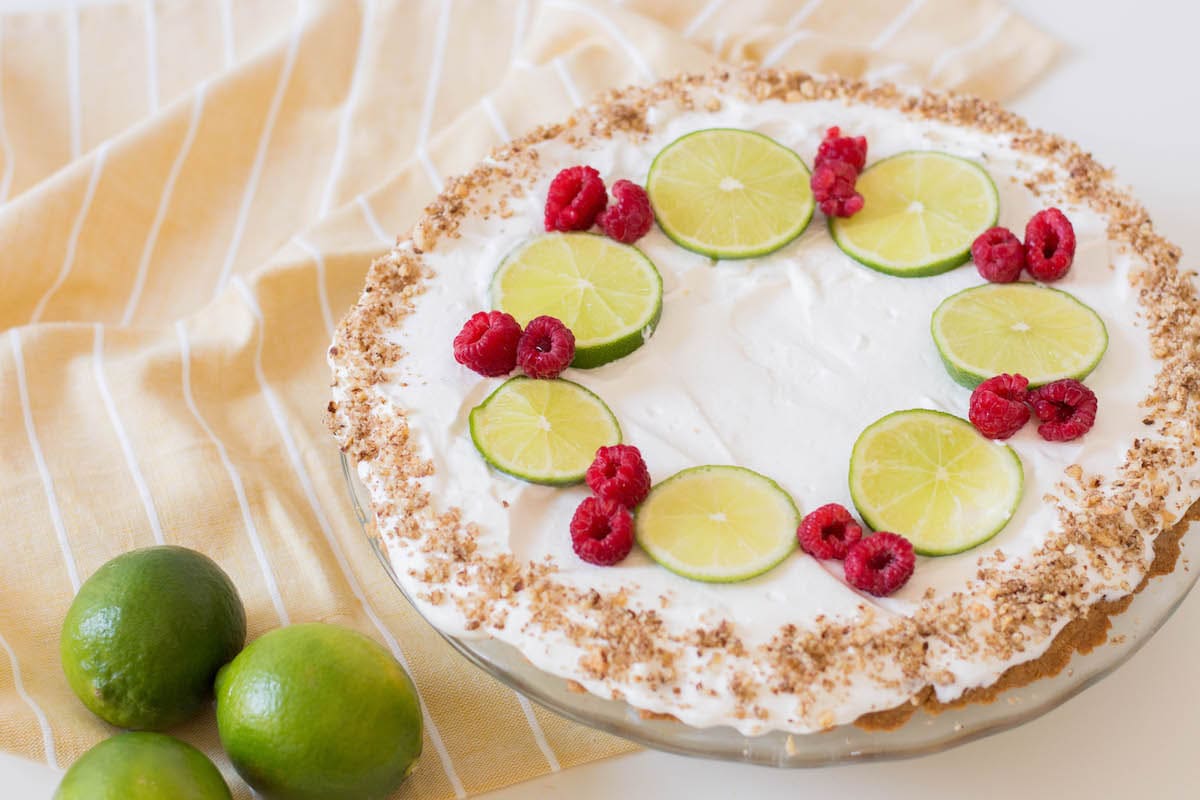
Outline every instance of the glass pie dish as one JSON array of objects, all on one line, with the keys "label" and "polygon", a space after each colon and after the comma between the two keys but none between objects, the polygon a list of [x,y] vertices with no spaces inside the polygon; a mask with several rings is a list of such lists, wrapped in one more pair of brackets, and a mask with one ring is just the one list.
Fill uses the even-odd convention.
[{"label": "glass pie dish", "polygon": [[[673,720],[648,718],[626,703],[572,690],[566,680],[537,668],[512,646],[490,638],[468,639],[441,634],[451,646],[486,673],[548,709],[571,720],[657,750],[698,757],[790,768],[821,766],[852,762],[901,759],[934,753],[1015,727],[1054,709],[1111,673],[1135,654],[1180,606],[1200,574],[1179,564],[1174,571],[1151,579],[1125,612],[1113,617],[1108,642],[1085,654],[1075,654],[1066,669],[1056,675],[1004,692],[991,704],[975,703],[933,715],[920,711],[901,727],[891,731],[870,731],[846,724],[820,734],[799,735],[776,731],[749,737],[727,727],[695,728]],[[394,570],[384,543],[375,530],[366,491],[343,453],[343,470],[356,516],[369,543],[393,582],[411,603]]]}]

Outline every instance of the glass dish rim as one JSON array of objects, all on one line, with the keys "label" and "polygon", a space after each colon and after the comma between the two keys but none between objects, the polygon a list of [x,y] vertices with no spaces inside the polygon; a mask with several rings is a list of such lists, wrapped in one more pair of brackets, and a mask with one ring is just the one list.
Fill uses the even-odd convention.
[{"label": "glass dish rim", "polygon": [[[899,728],[889,731],[867,731],[848,724],[817,734],[789,734],[780,730],[750,737],[728,727],[696,728],[678,721],[647,718],[623,701],[611,700],[569,688],[568,681],[531,665],[514,646],[490,638],[460,639],[430,626],[464,658],[503,684],[562,717],[652,749],[686,756],[787,768],[806,768],[914,758],[934,754],[1009,730],[1048,713],[1102,680],[1134,656],[1178,609],[1200,577],[1200,570],[1188,570],[1178,563],[1172,572],[1154,577],[1123,613],[1113,615],[1107,641],[1086,653],[1075,652],[1062,672],[1003,692],[993,702],[969,704],[933,715],[921,711]],[[420,615],[420,607],[414,603],[396,574],[380,536],[375,533],[365,491],[344,452],[340,454],[347,491],[359,525],[390,580]],[[1148,607],[1147,596],[1157,601],[1158,613],[1148,619],[1135,613]],[[1194,521],[1183,539],[1200,525]]]}]

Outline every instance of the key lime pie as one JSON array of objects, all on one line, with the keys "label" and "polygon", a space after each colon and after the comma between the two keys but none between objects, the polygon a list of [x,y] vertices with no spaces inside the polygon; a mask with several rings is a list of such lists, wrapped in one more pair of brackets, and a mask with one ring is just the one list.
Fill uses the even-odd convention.
[{"label": "key lime pie", "polygon": [[1108,622],[1153,575],[1174,570],[1188,511],[1199,496],[1200,305],[1177,248],[1156,235],[1144,210],[1079,147],[979,99],[777,71],[720,71],[612,93],[559,124],[504,145],[444,191],[396,247],[372,265],[362,297],[340,326],[329,356],[335,374],[328,422],[370,494],[379,534],[403,586],[427,620],[454,637],[493,637],[515,646],[531,663],[588,691],[692,726],[814,733],[846,723],[895,728],[918,710],[993,699],[1000,690],[1061,671],[1073,651],[1103,641]]}]

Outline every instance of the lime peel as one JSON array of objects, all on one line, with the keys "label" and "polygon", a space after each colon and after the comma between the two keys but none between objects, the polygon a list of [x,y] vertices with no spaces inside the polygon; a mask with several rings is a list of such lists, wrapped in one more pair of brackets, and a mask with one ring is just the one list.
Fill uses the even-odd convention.
[{"label": "lime peel", "polygon": [[855,187],[865,200],[864,208],[849,218],[831,217],[828,222],[835,244],[853,259],[874,270],[899,277],[917,277],[941,274],[968,261],[972,244],[979,235],[996,224],[999,213],[999,193],[985,169],[967,159],[935,151],[909,151],[880,160],[861,173]]},{"label": "lime peel", "polygon": [[637,248],[591,233],[548,233],[526,241],[505,257],[493,276],[490,291],[493,306],[512,315],[524,327],[535,317],[546,315],[559,319],[574,333],[576,350],[571,366],[584,369],[597,367],[625,356],[640,348],[654,331],[662,312],[662,279],[653,263]]},{"label": "lime peel", "polygon": [[916,408],[889,414],[869,425],[853,444],[849,475],[850,496],[864,521],[873,529],[893,532],[908,538],[917,553],[929,556],[949,555],[974,548],[996,535],[1010,521],[1022,497],[1024,476],[1021,461],[1011,447],[985,439],[969,422],[944,412]]},{"label": "lime peel", "polygon": [[1096,368],[1106,351],[1108,340],[1105,325],[1096,312],[1073,296],[1058,289],[1025,282],[985,284],[961,291],[944,300],[932,314],[931,333],[945,367],[955,381],[971,389],[989,378],[1003,373],[1020,374],[1035,388],[1062,378],[1082,380]]},{"label": "lime peel", "polygon": [[638,543],[654,560],[671,571],[693,580],[724,583],[743,581],[771,570],[797,548],[796,532],[801,516],[792,498],[776,482],[752,470],[737,466],[709,465],[684,470],[658,484],[638,508],[635,519],[635,533]]},{"label": "lime peel", "polygon": [[618,444],[621,440],[620,427],[613,413],[599,397],[579,384],[561,379],[545,380],[517,377],[505,382],[469,413],[469,424],[472,441],[483,458],[497,470],[526,481],[545,485],[562,486],[581,482],[599,447]]},{"label": "lime peel", "polygon": [[778,250],[799,236],[810,223],[815,207],[808,168],[798,155],[764,134],[746,130],[714,128],[691,132],[670,143],[657,154],[649,170],[646,188],[658,223],[666,235],[682,247],[716,259],[736,259],[760,256]]}]

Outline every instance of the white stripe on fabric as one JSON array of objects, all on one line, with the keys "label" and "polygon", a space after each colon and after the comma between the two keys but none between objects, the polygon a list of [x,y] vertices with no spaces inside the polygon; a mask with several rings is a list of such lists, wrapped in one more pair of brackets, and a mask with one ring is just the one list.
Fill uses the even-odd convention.
[{"label": "white stripe on fabric", "polygon": [[545,757],[553,773],[561,771],[561,766],[547,739],[543,730],[535,715],[532,707],[528,699],[518,692],[514,693],[528,721],[537,745]]},{"label": "white stripe on fabric", "polygon": [[655,73],[638,49],[620,28],[607,16],[593,7],[570,0],[545,0],[545,6],[565,10],[572,11],[578,14],[589,17],[596,21],[625,52],[643,79],[649,81],[655,79]]},{"label": "white stripe on fabric", "polygon": [[144,14],[147,72],[148,109],[151,114],[157,112],[159,105],[159,71],[156,20],[154,5],[155,0],[144,0]]},{"label": "white stripe on fabric", "polygon": [[420,145],[416,151],[418,161],[431,185],[438,194],[443,190],[444,184],[441,176],[425,147]]},{"label": "white stripe on fabric", "polygon": [[147,515],[155,542],[160,545],[166,543],[154,501],[136,458],[131,441],[121,420],[106,377],[103,364],[104,339],[105,329],[103,324],[96,323],[94,327],[93,370],[100,397],[117,437],[118,442]]},{"label": "white stripe on fabric", "polygon": [[342,170],[350,138],[351,119],[361,88],[368,50],[368,35],[371,30],[374,16],[374,5],[372,0],[362,0],[361,6],[362,20],[354,65],[350,83],[339,121],[337,141],[330,170],[317,213],[318,218],[326,217],[332,207],[335,187]]},{"label": "white stripe on fabric", "polygon": [[786,30],[791,31],[796,29],[815,12],[822,2],[822,0],[807,0],[809,1],[787,20],[784,26]]},{"label": "white stripe on fabric", "polygon": [[323,319],[328,334],[331,339],[334,332],[334,324],[326,287],[326,272],[324,255],[313,245],[301,236],[297,235],[292,240],[311,257],[315,263],[316,269],[316,277],[319,303]]},{"label": "white stripe on fabric", "polygon": [[761,66],[766,67],[770,67],[779,62],[797,43],[814,35],[812,32],[805,30],[799,30],[790,34],[778,43],[776,46],[766,53],[761,62]]},{"label": "white stripe on fabric", "polygon": [[85,193],[68,238],[65,257],[55,281],[39,301],[34,310],[30,322],[35,323],[40,320],[47,304],[66,280],[74,263],[78,241],[85,221],[93,200],[98,183],[104,168],[110,143],[104,142],[96,151],[91,172]]},{"label": "white stripe on fabric", "polygon": [[296,14],[284,61],[260,136],[254,161],[246,183],[233,234],[216,285],[214,297],[220,294],[228,280],[243,236],[264,165],[275,123],[293,72],[304,24],[303,3],[298,1],[296,5]]},{"label": "white stripe on fabric", "polygon": [[290,617],[283,602],[272,568],[269,563],[253,517],[240,474],[230,458],[224,445],[201,414],[195,401],[191,383],[190,362],[190,347],[185,324],[181,319],[174,324],[180,347],[183,392],[186,405],[196,421],[214,447],[231,481],[250,543],[273,605],[281,624],[285,626],[290,624]]},{"label": "white stripe on fabric", "polygon": [[121,327],[129,325],[140,301],[154,248],[169,207],[175,186],[194,141],[200,120],[202,116],[208,87],[206,81],[199,84],[193,103],[188,127],[184,140],[168,174],[152,224],[143,248],[133,286],[120,322]]},{"label": "white stripe on fabric", "polygon": [[40,707],[27,692],[24,685],[18,660],[14,651],[4,637],[0,634],[0,646],[6,651],[12,667],[14,687],[17,693],[35,715],[42,734],[43,746],[47,764],[55,770],[61,769],[57,759],[53,736],[47,717]]},{"label": "white stripe on fabric", "polygon": [[80,50],[79,7],[73,4],[67,11],[67,69],[70,136],[70,151],[72,160],[77,159],[82,151],[82,109],[80,80]]},{"label": "white stripe on fabric", "polygon": [[873,69],[868,71],[862,76],[864,80],[870,82],[888,80],[893,79],[909,70],[911,65],[901,62],[893,62]]},{"label": "white stripe on fabric", "polygon": [[509,132],[501,117],[497,108],[489,95],[484,95],[481,100],[480,104],[491,125],[501,142],[508,142],[511,138]]},{"label": "white stripe on fabric", "polygon": [[[14,154],[8,134],[4,114],[3,94],[0,90],[0,154],[4,161],[3,173],[0,177],[0,205],[8,199],[11,189],[15,168]],[[3,32],[1,26],[0,29],[0,44],[3,39]],[[2,64],[2,50],[0,50],[0,64]],[[0,16],[0,26],[4,20]],[[3,84],[2,78],[0,79],[0,88]]]},{"label": "white stripe on fabric", "polygon": [[449,26],[453,5],[451,0],[442,0],[435,28],[433,49],[426,86],[426,91],[419,119],[416,143],[415,154],[422,168],[436,191],[440,193],[445,185],[427,150],[437,96],[439,92],[449,30]]},{"label": "white stripe on fabric", "polygon": [[[254,365],[257,381],[285,447],[286,452],[315,518],[333,553],[348,584],[369,618],[387,641],[397,659],[407,670],[411,670],[400,646],[372,609],[337,542],[319,501],[302,457],[289,429],[284,409],[266,378],[262,360],[265,332],[264,317],[253,292],[240,276],[234,276],[231,282],[241,295],[257,323],[257,338]],[[445,772],[459,798],[468,797],[456,772],[439,732],[422,700],[420,703],[427,730],[441,761]]]},{"label": "white stripe on fabric", "polygon": [[56,495],[52,478],[44,457],[35,429],[19,332],[18,328],[11,328],[10,333],[10,341],[14,359],[19,398],[24,422],[36,468],[42,482],[47,501],[52,522],[73,592],[77,593],[81,584],[73,552],[66,532],[61,510]]},{"label": "white stripe on fabric", "polygon": [[510,52],[510,63],[515,64],[523,47],[529,14],[529,5],[528,0],[518,0],[516,7],[512,42]]},{"label": "white stripe on fabric", "polygon": [[932,65],[928,74],[928,79],[933,79],[957,58],[983,47],[999,34],[1013,14],[1010,9],[1005,8],[987,25],[974,37],[961,45],[950,48],[941,53]]},{"label": "white stripe on fabric", "polygon": [[924,4],[926,0],[912,0],[884,30],[879,33],[869,46],[871,50],[877,51],[883,48],[909,21]]},{"label": "white stripe on fabric", "polygon": [[684,37],[690,38],[696,34],[699,30],[708,20],[725,2],[725,0],[710,0],[682,31]]},{"label": "white stripe on fabric", "polygon": [[562,57],[555,57],[552,61],[556,73],[564,87],[573,108],[577,108],[583,105],[583,98],[578,88],[568,70]]},{"label": "white stripe on fabric", "polygon": [[376,216],[368,200],[365,195],[361,194],[355,197],[355,202],[361,210],[365,220],[368,226],[380,242],[389,247],[395,246],[395,238],[388,235]]},{"label": "white stripe on fabric", "polygon": [[223,58],[224,68],[229,69],[235,64],[235,48],[232,4],[233,0],[220,0],[218,9],[220,17],[222,32]]}]

